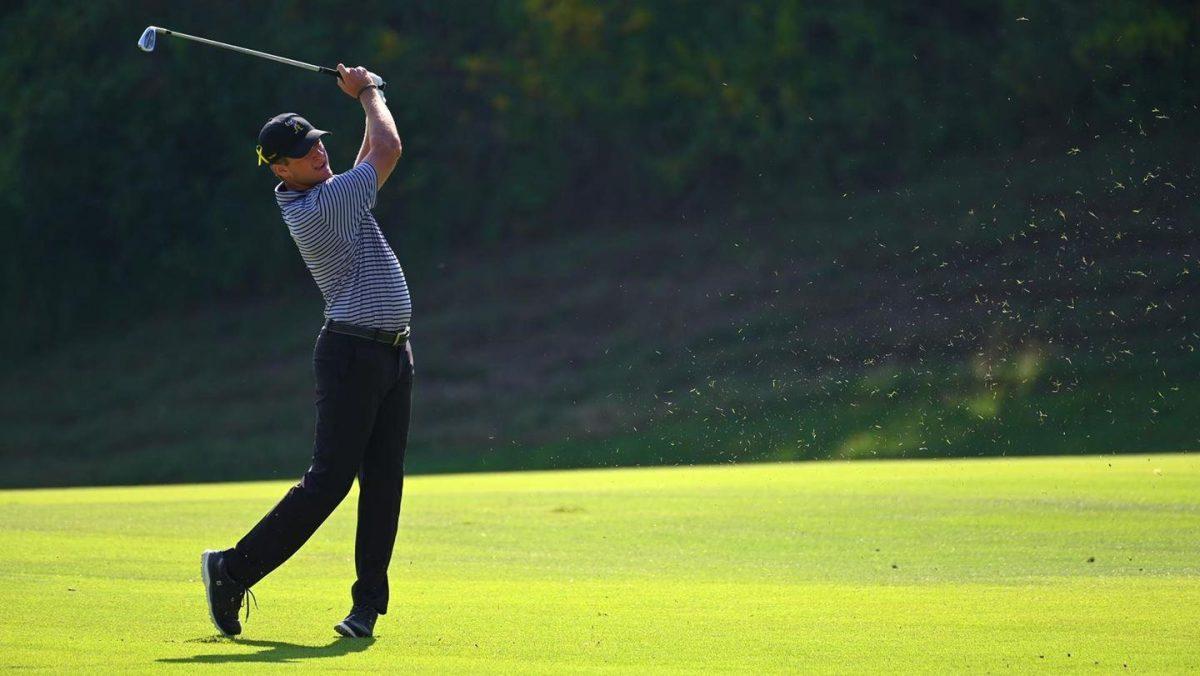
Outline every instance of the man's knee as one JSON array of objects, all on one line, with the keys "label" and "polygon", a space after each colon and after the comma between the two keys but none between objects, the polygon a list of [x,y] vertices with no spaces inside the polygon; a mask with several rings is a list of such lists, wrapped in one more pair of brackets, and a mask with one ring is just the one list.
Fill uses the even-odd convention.
[{"label": "man's knee", "polygon": [[348,493],[353,483],[356,473],[353,468],[322,468],[310,467],[293,489],[331,500],[336,503],[341,501]]}]

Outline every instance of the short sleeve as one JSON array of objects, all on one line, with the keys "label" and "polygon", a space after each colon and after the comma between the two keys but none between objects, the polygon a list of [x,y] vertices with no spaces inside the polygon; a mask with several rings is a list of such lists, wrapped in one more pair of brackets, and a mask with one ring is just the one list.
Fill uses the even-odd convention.
[{"label": "short sleeve", "polygon": [[377,175],[373,166],[368,162],[363,161],[348,171],[334,176],[322,184],[320,193],[316,200],[316,205],[323,219],[340,237],[346,240],[356,239],[365,215],[375,204],[377,189]]}]

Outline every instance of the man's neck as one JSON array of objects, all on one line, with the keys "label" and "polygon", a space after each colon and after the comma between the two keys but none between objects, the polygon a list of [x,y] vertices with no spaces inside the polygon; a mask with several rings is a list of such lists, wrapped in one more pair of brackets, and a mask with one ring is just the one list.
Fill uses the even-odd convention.
[{"label": "man's neck", "polygon": [[286,189],[290,191],[303,192],[308,190],[315,186],[316,184],[307,185],[295,183],[288,180],[283,180],[282,182]]}]

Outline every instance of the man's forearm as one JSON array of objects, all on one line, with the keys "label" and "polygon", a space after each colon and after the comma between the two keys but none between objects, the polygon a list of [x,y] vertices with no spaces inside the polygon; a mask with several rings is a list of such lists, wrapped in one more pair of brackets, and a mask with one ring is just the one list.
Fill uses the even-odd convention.
[{"label": "man's forearm", "polygon": [[338,63],[338,87],[343,93],[358,100],[363,107],[366,117],[364,137],[356,166],[367,162],[374,168],[377,188],[381,188],[387,181],[394,170],[401,155],[401,144],[394,120],[378,88],[373,86],[370,72],[363,67],[346,68],[344,64]]},{"label": "man's forearm", "polygon": [[366,130],[364,138],[364,148],[390,149],[398,156],[400,152],[400,140],[394,120],[381,95],[377,89],[370,89],[362,94],[360,99],[366,114]]},{"label": "man's forearm", "polygon": [[366,125],[364,125],[364,133],[359,152],[354,163],[354,167],[363,162],[369,152],[370,148],[369,137]]}]

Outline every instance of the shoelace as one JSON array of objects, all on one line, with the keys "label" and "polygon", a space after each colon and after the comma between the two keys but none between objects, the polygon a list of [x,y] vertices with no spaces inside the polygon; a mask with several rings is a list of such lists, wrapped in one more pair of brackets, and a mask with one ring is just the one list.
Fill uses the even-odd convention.
[{"label": "shoelace", "polygon": [[253,601],[255,609],[258,609],[257,601],[252,591],[247,587],[245,590],[245,594],[242,599],[245,609],[245,619],[248,620],[250,612],[250,601]]}]

